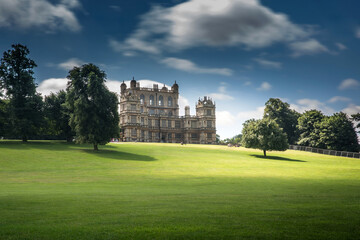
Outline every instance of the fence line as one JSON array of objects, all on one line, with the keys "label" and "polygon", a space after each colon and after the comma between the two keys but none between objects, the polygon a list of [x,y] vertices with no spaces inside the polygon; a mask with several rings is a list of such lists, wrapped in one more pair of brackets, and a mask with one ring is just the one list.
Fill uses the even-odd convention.
[{"label": "fence line", "polygon": [[360,153],[352,152],[340,151],[324,149],[316,148],[305,146],[294,145],[290,145],[288,149],[303,151],[311,152],[316,153],[329,155],[346,157],[355,158],[360,158]]}]

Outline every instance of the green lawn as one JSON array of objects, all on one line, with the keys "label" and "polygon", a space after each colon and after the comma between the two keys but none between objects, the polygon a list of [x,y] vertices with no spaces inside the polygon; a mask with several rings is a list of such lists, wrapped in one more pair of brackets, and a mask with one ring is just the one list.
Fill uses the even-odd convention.
[{"label": "green lawn", "polygon": [[26,143],[0,141],[0,239],[217,239],[360,239],[360,160],[297,151],[269,152],[267,160],[263,158],[261,151],[220,146],[128,143],[100,146],[100,152],[93,152],[90,145],[79,145],[56,142],[34,142]]}]

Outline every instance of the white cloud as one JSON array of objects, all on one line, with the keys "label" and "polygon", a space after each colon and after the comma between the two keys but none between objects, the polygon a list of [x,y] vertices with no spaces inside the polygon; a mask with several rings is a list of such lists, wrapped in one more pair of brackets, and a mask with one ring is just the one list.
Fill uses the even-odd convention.
[{"label": "white cloud", "polygon": [[72,10],[81,6],[78,0],[64,0],[57,4],[54,4],[46,0],[0,0],[0,27],[27,29],[35,27],[40,27],[46,31],[51,32],[60,29],[70,30],[75,32],[80,30],[81,27],[73,11]]},{"label": "white cloud", "polygon": [[342,109],[341,111],[349,115],[349,116],[353,114],[360,113],[360,106],[358,105],[353,104],[349,104],[346,108]]},{"label": "white cloud", "polygon": [[360,27],[357,27],[355,30],[355,36],[356,38],[360,38]]},{"label": "white cloud", "polygon": [[304,55],[312,55],[320,53],[329,52],[329,50],[323,45],[318,41],[314,39],[308,39],[310,40],[294,42],[288,45],[293,52],[292,56],[297,57]]},{"label": "white cloud", "polygon": [[218,89],[218,92],[216,93],[212,93],[208,94],[209,96],[215,100],[232,100],[235,98],[231,96],[227,93],[226,87],[226,83],[221,82],[223,83],[221,85]]},{"label": "white cloud", "polygon": [[66,78],[51,78],[42,81],[37,88],[37,91],[43,95],[44,96],[50,95],[50,93],[55,93],[61,90],[65,90],[67,85],[68,79]]},{"label": "white cloud", "polygon": [[346,97],[339,96],[335,96],[328,100],[329,103],[343,102],[347,102],[352,100],[351,99]]},{"label": "white cloud", "polygon": [[301,113],[302,113],[307,110],[317,109],[318,110],[322,111],[324,114],[329,115],[333,114],[336,111],[330,107],[329,107],[324,103],[323,103],[318,100],[314,99],[310,99],[304,98],[305,99],[300,99],[296,101],[296,104],[290,104],[290,107],[295,110]]},{"label": "white cloud", "polygon": [[350,78],[348,79],[346,79],[342,81],[338,88],[339,90],[352,89],[360,87],[360,82],[354,79]]},{"label": "white cloud", "polygon": [[254,118],[255,119],[261,119],[263,116],[264,111],[265,107],[266,106],[260,106],[262,107],[258,107],[254,110],[250,111],[246,111],[240,112],[237,114],[237,118],[243,121],[244,123],[247,120]]},{"label": "white cloud", "polygon": [[232,75],[232,70],[227,68],[205,68],[197,66],[196,64],[190,61],[185,59],[173,58],[166,58],[160,61],[162,63],[168,66],[168,67],[183,71],[194,73],[195,73],[216,74],[228,76]]},{"label": "white cloud", "polygon": [[281,69],[282,67],[282,63],[273,61],[271,61],[264,59],[260,58],[256,58],[252,60],[256,61],[259,65],[260,65],[266,68],[277,69]]},{"label": "white cloud", "polygon": [[122,52],[128,50],[145,52],[155,54],[161,53],[163,51],[177,51],[194,47],[201,46],[219,47],[220,46],[240,46],[249,49],[266,47],[276,43],[286,43],[303,40],[311,35],[311,30],[305,28],[291,22],[285,14],[275,12],[264,6],[257,0],[191,0],[168,8],[159,6],[154,7],[142,17],[138,27],[128,38],[120,42],[114,40],[110,40],[110,45],[114,50]]},{"label": "white cloud", "polygon": [[62,63],[58,64],[58,67],[63,69],[66,70],[70,70],[75,67],[78,67],[84,64],[84,63],[86,63],[81,60],[76,58],[71,58],[66,61]]},{"label": "white cloud", "polygon": [[217,126],[223,127],[224,126],[228,126],[234,124],[236,121],[236,117],[231,113],[228,111],[216,111],[216,120]]},{"label": "white cloud", "polygon": [[271,89],[272,87],[268,82],[263,82],[260,86],[260,87],[256,89],[259,91],[267,91]]},{"label": "white cloud", "polygon": [[337,42],[339,43],[335,43],[335,44],[338,48],[340,50],[346,50],[347,48],[344,44]]},{"label": "white cloud", "polygon": [[253,83],[250,81],[246,81],[244,84],[244,86],[249,86]]}]

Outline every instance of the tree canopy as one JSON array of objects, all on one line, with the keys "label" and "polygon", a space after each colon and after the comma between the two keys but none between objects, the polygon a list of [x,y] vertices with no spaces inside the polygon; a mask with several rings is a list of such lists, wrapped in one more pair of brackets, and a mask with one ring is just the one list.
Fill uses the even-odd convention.
[{"label": "tree canopy", "polygon": [[290,109],[290,105],[287,103],[282,101],[278,98],[270,98],[265,104],[264,114],[264,118],[268,118],[274,120],[279,126],[279,127],[283,129],[284,133],[286,133],[289,144],[294,144],[297,140],[299,136],[298,130],[297,129],[298,119],[300,116],[300,114],[294,110]]},{"label": "tree canopy", "polygon": [[247,121],[243,124],[242,137],[242,145],[247,148],[254,148],[258,149],[263,150],[264,157],[266,155],[266,151],[276,150],[280,151],[284,151],[289,148],[286,135],[279,126],[273,119],[265,118],[261,120],[256,120],[252,119]]},{"label": "tree canopy", "polygon": [[357,137],[356,132],[350,119],[349,120],[347,116],[344,112],[340,112],[332,115],[332,116],[324,118],[320,125],[320,132],[319,136],[320,136],[319,142],[325,146],[329,149],[340,151],[346,151],[355,152],[359,151],[359,146]]},{"label": "tree canopy", "polygon": [[1,85],[5,90],[5,94],[9,100],[8,109],[8,121],[11,126],[12,134],[16,136],[21,137],[23,141],[27,141],[30,136],[38,133],[38,130],[42,123],[42,99],[40,95],[36,93],[36,87],[33,76],[33,68],[37,66],[34,61],[28,57],[29,51],[26,46],[19,44],[14,44],[11,49],[3,53],[3,57],[1,58],[0,71],[0,77]]},{"label": "tree canopy", "polygon": [[67,87],[68,93],[66,101],[68,107],[70,111],[70,124],[76,135],[76,141],[80,143],[90,143],[94,145],[94,150],[98,150],[98,144],[105,144],[109,142],[111,137],[117,137],[119,133],[118,99],[116,95],[108,90],[105,85],[106,73],[93,64],[87,64],[80,67],[75,67],[69,72],[68,79],[70,80]]},{"label": "tree canopy", "polygon": [[324,148],[326,146],[323,146],[320,142],[320,127],[321,123],[325,117],[319,110],[316,110],[312,109],[314,110],[305,111],[298,119],[298,124],[297,126],[300,132],[300,137],[298,143],[300,145],[307,146]]}]

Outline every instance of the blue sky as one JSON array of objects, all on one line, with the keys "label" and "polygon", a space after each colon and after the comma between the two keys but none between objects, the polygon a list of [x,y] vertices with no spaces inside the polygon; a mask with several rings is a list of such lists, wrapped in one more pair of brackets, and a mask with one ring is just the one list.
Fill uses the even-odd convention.
[{"label": "blue sky", "polygon": [[249,118],[261,118],[265,102],[271,97],[278,97],[289,103],[291,107],[301,112],[315,108],[329,115],[340,110],[350,114],[360,111],[360,16],[358,12],[360,1],[356,0],[293,0],[191,0],[187,1],[175,0],[163,1],[135,0],[107,0],[101,1],[79,0],[0,0],[0,51],[6,51],[14,42],[28,45],[32,57],[38,65],[35,74],[38,90],[45,95],[52,91],[57,91],[65,87],[67,72],[74,66],[89,62],[95,63],[107,73],[109,89],[119,92],[119,81],[132,79],[143,80],[142,85],[149,85],[154,81],[170,85],[176,80],[180,87],[181,100],[180,107],[190,105],[192,114],[195,114],[195,101],[206,94],[215,100],[217,108],[217,130],[222,138],[231,137],[241,132],[242,123]]}]

